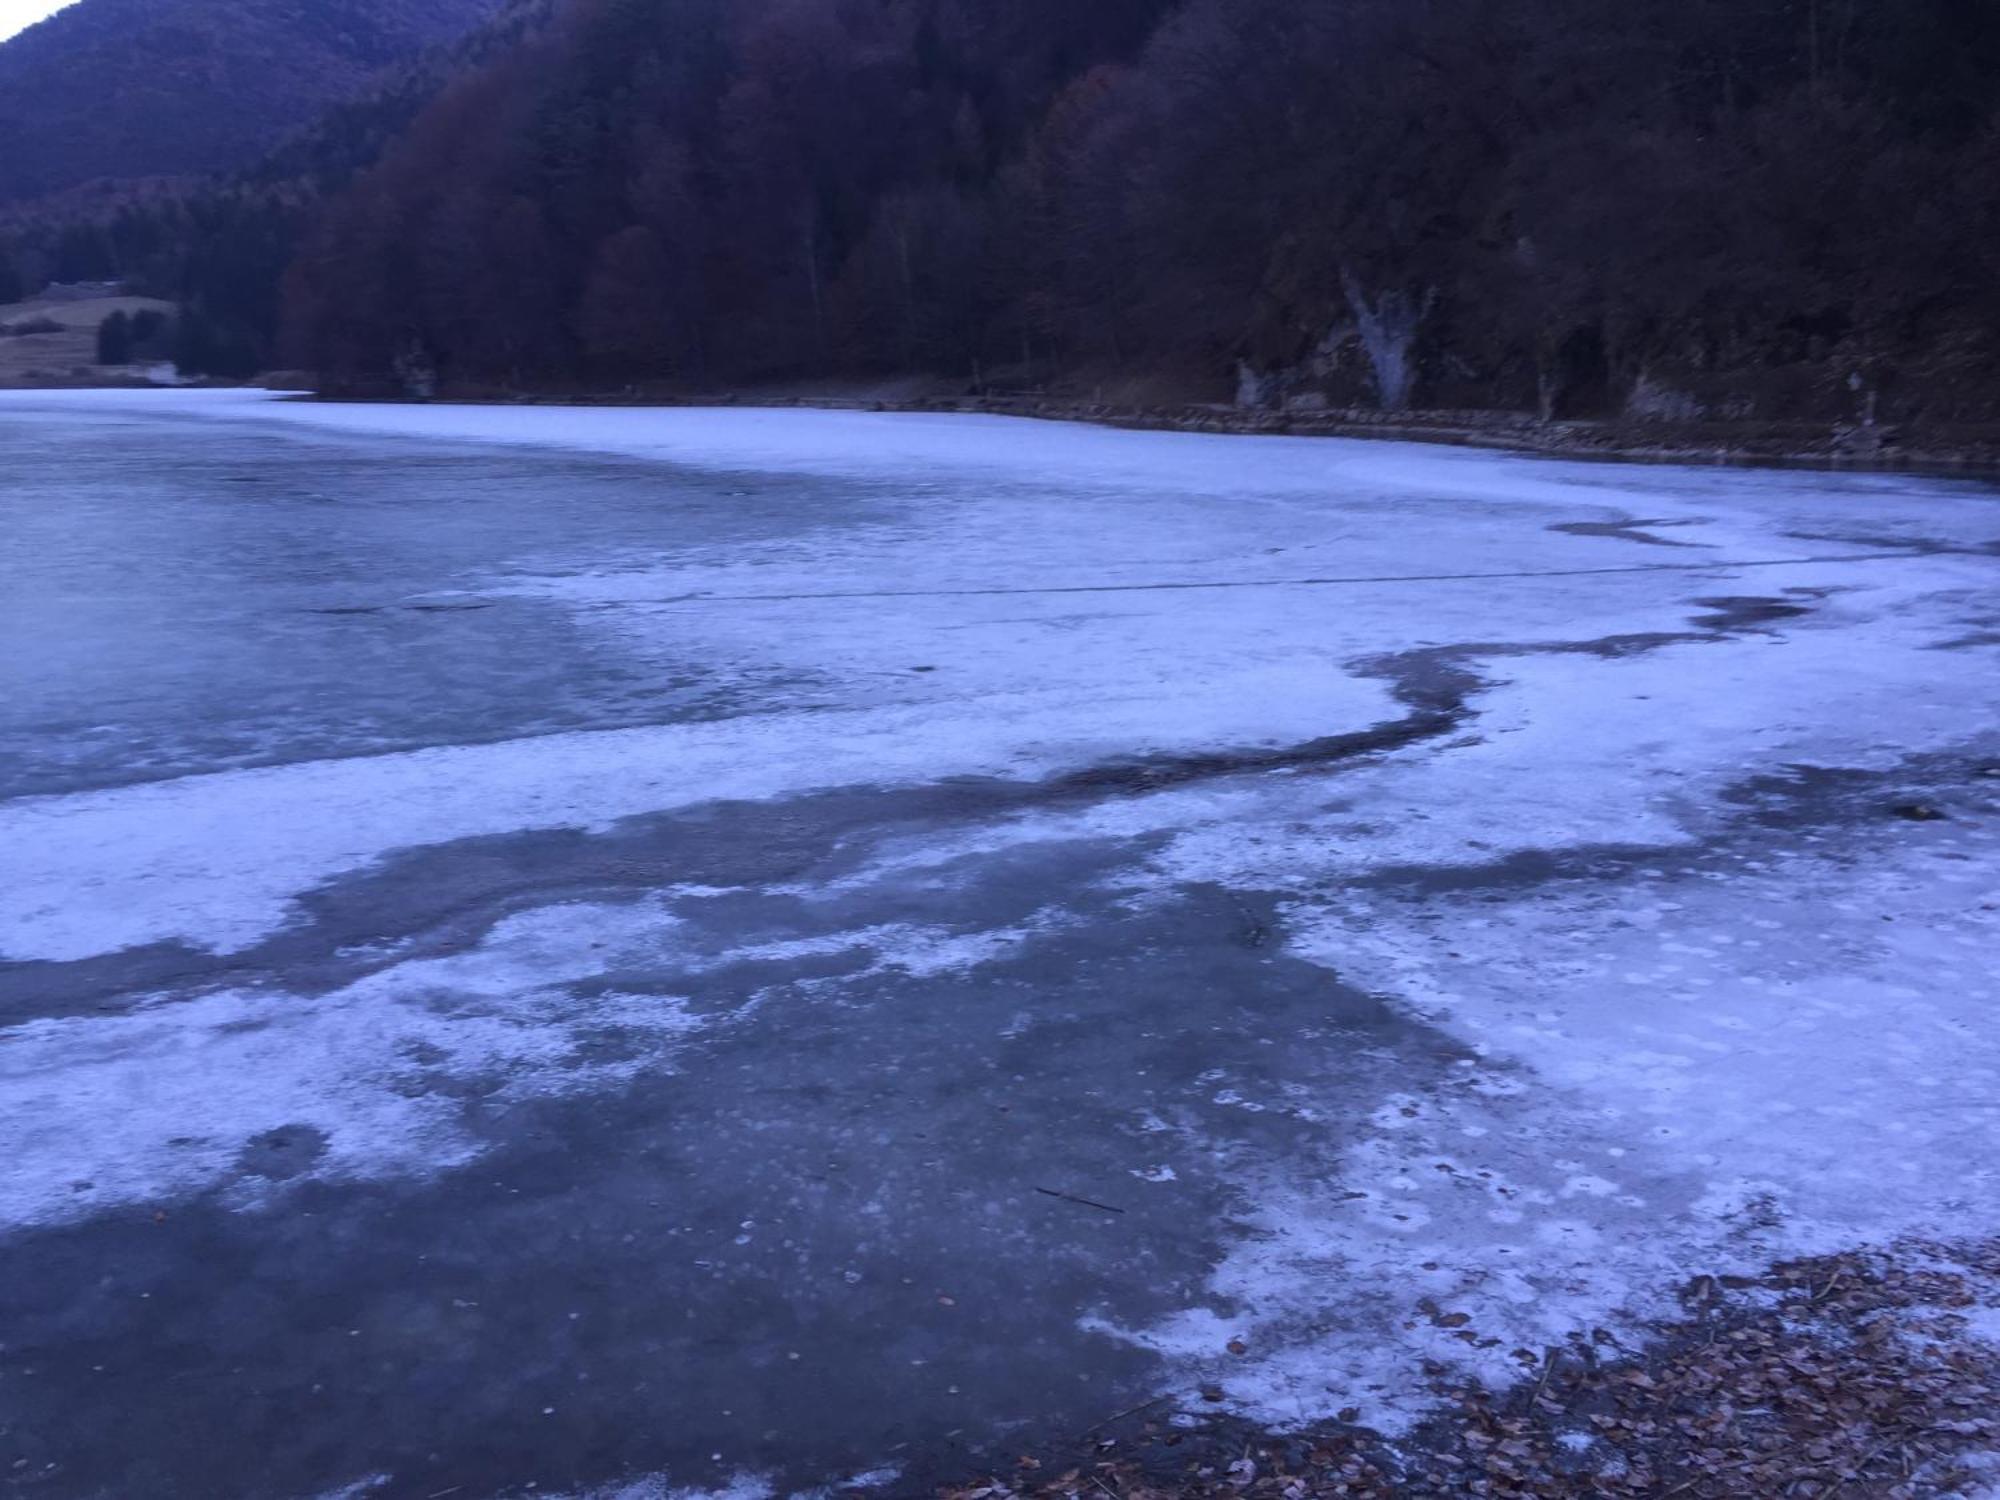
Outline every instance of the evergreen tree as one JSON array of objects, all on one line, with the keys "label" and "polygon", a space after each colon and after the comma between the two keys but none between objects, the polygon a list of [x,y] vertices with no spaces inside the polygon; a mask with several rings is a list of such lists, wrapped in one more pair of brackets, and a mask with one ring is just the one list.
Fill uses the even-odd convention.
[{"label": "evergreen tree", "polygon": [[144,364],[172,360],[174,328],[171,320],[164,313],[147,308],[133,314],[131,320],[131,363]]},{"label": "evergreen tree", "polygon": [[228,379],[247,379],[263,368],[255,336],[247,329],[227,318],[211,315],[206,309],[190,304],[182,306],[173,326],[172,359],[183,375],[205,375]]},{"label": "evergreen tree", "polygon": [[193,307],[184,305],[180,309],[174,325],[172,360],[181,374],[190,376],[208,373],[215,359],[217,342],[213,328],[208,319]]},{"label": "evergreen tree", "polygon": [[124,311],[114,311],[100,323],[96,340],[96,363],[102,366],[123,366],[132,363],[134,336],[131,320]]},{"label": "evergreen tree", "polygon": [[118,276],[117,255],[107,228],[100,224],[77,224],[65,229],[57,241],[53,280],[66,283],[108,281]]}]

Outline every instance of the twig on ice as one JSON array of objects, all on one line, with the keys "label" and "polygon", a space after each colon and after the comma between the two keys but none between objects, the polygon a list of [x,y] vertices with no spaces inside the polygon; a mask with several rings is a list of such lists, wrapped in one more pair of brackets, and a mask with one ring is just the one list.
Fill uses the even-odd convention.
[{"label": "twig on ice", "polygon": [[1071,1194],[1042,1187],[1038,1187],[1034,1190],[1044,1195],[1114,1214],[1123,1214],[1125,1210]]}]

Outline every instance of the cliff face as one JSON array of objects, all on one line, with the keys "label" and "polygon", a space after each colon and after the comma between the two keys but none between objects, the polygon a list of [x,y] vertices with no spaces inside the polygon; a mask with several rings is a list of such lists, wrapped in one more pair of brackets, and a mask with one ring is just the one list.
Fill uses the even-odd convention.
[{"label": "cliff face", "polygon": [[493,14],[498,0],[84,0],[0,46],[0,202],[52,193],[92,181],[203,173],[243,166],[334,104],[353,95],[383,69],[430,46],[454,39]]}]

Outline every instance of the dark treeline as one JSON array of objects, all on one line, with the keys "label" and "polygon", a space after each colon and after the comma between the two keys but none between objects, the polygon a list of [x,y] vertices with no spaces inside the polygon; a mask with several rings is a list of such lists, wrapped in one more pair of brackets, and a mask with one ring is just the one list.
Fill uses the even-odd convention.
[{"label": "dark treeline", "polygon": [[[215,179],[110,179],[23,204],[0,206],[0,303],[19,300],[49,283],[117,281],[132,291],[177,303],[170,354],[186,373],[241,378],[272,367],[277,357],[283,282],[304,238],[357,173],[376,162],[453,76],[475,71],[547,23],[558,0],[447,0],[442,6],[423,6],[423,25],[448,31],[440,17],[489,16],[487,24],[446,46],[418,53],[375,75],[366,90],[323,111],[307,109],[308,126],[282,134],[282,143],[248,169]],[[209,111],[230,106],[211,98],[201,103]],[[316,24],[325,25],[331,12],[318,12]]]},{"label": "dark treeline", "polygon": [[1171,3],[1164,0],[579,0],[550,34],[447,90],[394,153],[337,208],[294,269],[289,293],[298,355],[335,378],[369,377],[410,359],[436,363],[448,378],[520,385],[665,377],[692,383],[863,368],[965,369],[994,350],[1034,353],[1042,320],[1009,306],[1031,269],[1023,208],[1037,138],[1096,69],[1133,57]]},{"label": "dark treeline", "polygon": [[48,283],[118,282],[131,292],[170,299],[178,305],[170,347],[163,352],[188,373],[241,379],[271,366],[282,311],[280,301],[284,274],[323,201],[303,182],[259,186],[242,184],[193,189],[150,189],[125,192],[114,205],[79,204],[48,208],[0,233],[0,302],[22,299]]},{"label": "dark treeline", "polygon": [[1550,416],[1634,407],[1667,416],[1839,414],[1881,401],[1943,420],[1992,416],[2000,355],[2000,7],[1974,0],[1183,0],[583,0],[555,32],[450,87],[386,161],[331,212],[289,277],[290,328],[298,359],[347,384],[433,366],[448,382],[521,386],[650,380],[696,385],[844,372],[924,370],[1031,380],[1048,371],[1154,369],[1252,399],[1538,408]]},{"label": "dark treeline", "polygon": [[348,390],[688,388],[916,371],[1003,388],[1148,376],[1158,390],[1268,404],[1412,405],[1691,418],[1994,422],[2000,410],[2000,5],[1980,0],[1013,0],[573,0],[558,20],[456,72],[366,173],[288,220],[299,240],[234,246],[209,233],[176,274],[255,301],[252,337],[267,342],[282,319],[285,357]]}]

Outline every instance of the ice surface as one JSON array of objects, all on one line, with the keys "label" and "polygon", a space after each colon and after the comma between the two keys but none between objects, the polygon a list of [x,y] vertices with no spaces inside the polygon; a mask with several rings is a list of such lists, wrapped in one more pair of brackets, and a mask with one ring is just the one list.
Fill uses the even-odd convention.
[{"label": "ice surface", "polygon": [[[292,898],[402,848],[532,829],[602,827],[619,819],[713,801],[759,799],[848,785],[905,783],[940,775],[1037,776],[1121,754],[1165,754],[1217,745],[1248,747],[1364,727],[1389,712],[1380,685],[1266,668],[1211,682],[1206,692],[1153,675],[1108,685],[1095,696],[1038,691],[984,694],[941,716],[910,708],[755,715],[713,723],[568,735],[246,771],[46,799],[25,799],[0,809],[0,843],[31,863],[32,880],[11,881],[0,893],[0,954],[16,959],[71,961],[150,943],[178,941],[222,951],[245,948],[285,924]],[[1176,690],[1181,713],[1159,716],[1150,695]]]},{"label": "ice surface", "polygon": [[[524,1097],[589,1088],[669,1064],[675,1042],[703,1024],[673,998],[601,991],[579,1004],[567,987],[673,947],[673,917],[649,903],[629,908],[576,905],[540,909],[500,922],[479,946],[459,955],[394,963],[350,986],[313,996],[274,990],[226,991],[108,1019],[48,1019],[11,1028],[0,1052],[0,1126],[10,1143],[10,1168],[0,1186],[0,1222],[23,1224],[82,1216],[114,1204],[209,1186],[233,1175],[249,1143],[280,1130],[318,1131],[325,1149],[300,1165],[320,1176],[426,1174],[477,1154],[460,1130],[448,1084],[483,1085]],[[256,1179],[236,1193],[257,1197]]]},{"label": "ice surface", "polygon": [[[155,944],[238,955],[312,933],[326,894],[447,846],[732,804],[785,807],[842,787],[911,796],[983,777],[1014,789],[990,814],[870,829],[845,870],[762,893],[831,902],[1086,846],[1121,850],[1110,885],[1135,911],[1213,888],[1275,904],[1278,946],[1390,1006],[1452,1059],[1436,1078],[1363,1102],[1223,1087],[1183,1110],[1124,1080],[1145,1157],[1119,1180],[1133,1194],[1231,1183],[1232,1220],[1206,1286],[1161,1320],[1092,1316],[1099,1336],[1160,1354],[1162,1390],[1219,1381],[1237,1409],[1280,1424],[1355,1408],[1392,1428],[1422,1411],[1426,1360],[1498,1381],[1579,1330],[1635,1341],[1684,1276],[1909,1235],[1991,1234],[1999,1218],[2000,998],[1992,964],[2000,907],[2000,725],[2000,502],[1979,486],[1909,479],[1543,463],[1450,448],[1147,434],[969,418],[820,413],[318,406],[229,391],[0,396],[0,419],[146,437],[169,419],[233,454],[403,466],[501,444],[541,483],[501,497],[481,483],[412,508],[462,507],[461,523],[400,533],[375,606],[489,609],[476,635],[628,666],[545,713],[500,672],[427,729],[411,677],[356,726],[330,700],[299,754],[244,750],[282,711],[282,654],[232,655],[246,634],[285,630],[307,574],[367,592],[345,538],[415,524],[338,494],[313,558],[278,546],[288,512],[243,514],[227,556],[201,563],[204,620],[172,579],[50,586],[10,618],[23,758],[54,765],[90,727],[34,639],[119,618],[165,621],[196,662],[230,662],[247,706],[189,701],[148,681],[146,659],[90,666],[112,745],[146,725],[149,768],[0,802],[0,955],[50,968],[136,962]],[[588,1092],[698,1064],[700,1041],[743,1017],[593,983],[636,963],[683,974],[863,954],[861,975],[978,972],[1066,930],[1060,910],[972,932],[874,916],[807,942],[752,933],[721,954],[685,946],[686,889],[621,900],[516,893],[454,952],[387,952],[360,977],[164,989],[126,1013],[32,1016],[0,1036],[0,1126],[22,1145],[0,1217],[19,1226],[175,1192],[279,1193],[238,1171],[254,1140],[288,1126],[322,1134],[317,1176],[422,1178],[483,1149],[448,1094],[406,1086],[425,1067],[526,1099]],[[1300,746],[1446,710],[1413,743],[1327,765]],[[1288,1151],[1223,1144],[1222,1111],[1283,1122]],[[700,691],[657,703],[628,684],[680,672]],[[348,637],[312,635],[330,663],[366,665]],[[382,660],[423,655],[426,635],[395,633]],[[1939,805],[1938,823],[1894,816],[1908,802]],[[866,1009],[865,983],[827,1000]]]},{"label": "ice surface", "polygon": [[[593,825],[699,801],[962,774],[1035,776],[1108,758],[1277,745],[1361,729],[1396,715],[1380,680],[1356,676],[1360,656],[1473,638],[1533,643],[1685,627],[1688,566],[1733,589],[1764,586],[1727,562],[1872,554],[1878,542],[1808,542],[1790,534],[1802,523],[1977,533],[1991,503],[1951,488],[1923,491],[1922,516],[1880,514],[1895,482],[1645,470],[1638,496],[1616,493],[1605,468],[1528,464],[1458,451],[1310,441],[1240,442],[968,418],[912,419],[809,413],[312,406],[237,392],[98,392],[66,396],[55,408],[105,414],[160,411],[318,431],[589,446],[706,467],[862,476],[903,510],[895,524],[759,545],[630,550],[453,581],[452,602],[533,595],[571,608],[577,630],[729,668],[745,699],[723,720],[344,758],[16,803],[0,811],[0,846],[34,851],[34,879],[0,889],[0,955],[63,961],[164,940],[229,950],[283,925],[294,897],[398,848],[527,828]],[[1634,500],[1718,559],[1546,532],[1555,518],[1598,513],[1608,500]],[[1877,564],[1794,563],[1781,586],[1845,590]],[[1925,588],[1980,586],[1985,567],[1937,559],[1925,567]],[[1707,675],[1751,671],[1702,646],[1687,669]],[[1872,588],[1842,610],[1892,612],[1895,594]],[[1471,574],[1429,586],[1359,580]],[[51,397],[0,403],[43,410]],[[967,488],[940,497],[943,474]]]}]

